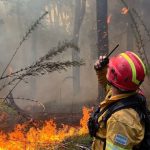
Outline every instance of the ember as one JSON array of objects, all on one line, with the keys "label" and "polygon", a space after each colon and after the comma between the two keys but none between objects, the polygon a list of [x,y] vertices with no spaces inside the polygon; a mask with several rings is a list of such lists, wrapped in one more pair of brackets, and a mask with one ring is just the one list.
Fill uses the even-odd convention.
[{"label": "ember", "polygon": [[111,13],[107,18],[107,24],[110,24],[112,16]]},{"label": "ember", "polygon": [[13,150],[11,149],[20,150],[25,150],[23,149],[30,150],[34,150],[40,147],[47,147],[45,146],[55,147],[56,144],[60,143],[64,140],[69,137],[74,136],[85,134],[87,133],[87,121],[89,117],[90,113],[90,109],[83,107],[83,117],[80,121],[80,126],[78,127],[74,127],[66,125],[63,125],[63,127],[58,129],[54,121],[52,120],[46,121],[42,128],[37,128],[31,127],[26,133],[25,129],[26,125],[17,125],[13,132],[6,134],[2,132],[0,134],[0,150]]},{"label": "ember", "polygon": [[127,7],[123,7],[121,10],[121,14],[127,15],[126,14],[128,13],[129,9]]}]

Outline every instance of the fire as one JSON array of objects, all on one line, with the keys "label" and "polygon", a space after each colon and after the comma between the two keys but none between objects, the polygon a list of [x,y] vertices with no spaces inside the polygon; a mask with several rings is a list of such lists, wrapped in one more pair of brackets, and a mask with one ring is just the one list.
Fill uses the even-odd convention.
[{"label": "fire", "polygon": [[42,128],[35,128],[31,127],[28,131],[25,131],[25,126],[27,125],[17,125],[13,132],[6,134],[2,132],[0,132],[0,150],[13,150],[11,149],[18,150],[35,150],[41,147],[51,146],[51,149],[55,149],[53,148],[64,140],[69,137],[74,136],[85,134],[88,132],[87,126],[87,122],[90,115],[90,112],[91,110],[85,107],[83,107],[83,117],[80,121],[80,126],[78,127],[74,127],[66,125],[63,125],[63,127],[58,129],[57,128],[56,123],[52,120],[46,121]]},{"label": "fire", "polygon": [[110,24],[112,16],[111,13],[107,18],[107,24]]},{"label": "fire", "polygon": [[126,14],[128,13],[129,9],[130,8],[124,7],[121,9],[121,14],[127,15]]}]

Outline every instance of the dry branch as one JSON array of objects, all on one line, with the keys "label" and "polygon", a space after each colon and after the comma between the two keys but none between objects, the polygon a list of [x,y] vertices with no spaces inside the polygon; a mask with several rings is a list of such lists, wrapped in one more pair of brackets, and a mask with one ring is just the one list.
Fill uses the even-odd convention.
[{"label": "dry branch", "polygon": [[79,148],[81,149],[79,150],[89,150],[91,149],[82,145],[76,144],[75,146]]},{"label": "dry branch", "polygon": [[[130,17],[132,22],[131,26],[133,30],[134,35],[135,37],[138,50],[138,52],[140,55],[143,61],[143,63],[144,61],[146,65],[149,66],[149,64],[145,49],[144,40],[143,40],[141,32],[138,24],[134,17],[135,11],[132,11],[135,9],[130,10],[126,2],[124,1],[126,0],[121,0],[121,1],[125,7],[129,9],[129,17]],[[137,14],[136,15],[137,17]],[[139,20],[139,17],[138,18]]]},{"label": "dry branch", "polygon": [[77,48],[73,43],[64,41],[61,46],[60,43],[56,49],[56,47],[49,51],[46,55],[42,57],[32,65],[21,69],[20,70],[13,73],[11,73],[11,74],[1,78],[0,80],[10,77],[15,77],[12,80],[5,84],[0,88],[0,91],[4,89],[6,87],[13,84],[13,83],[18,80],[22,80],[25,78],[23,77],[31,76],[44,75],[45,73],[49,73],[55,71],[65,70],[69,67],[74,66],[79,66],[84,64],[83,60],[78,61],[74,61],[58,62],[49,62],[51,58],[52,58],[57,55],[65,51],[69,48],[72,48],[74,50],[78,50],[78,46]]},{"label": "dry branch", "polygon": [[139,14],[138,13],[133,7],[132,10],[132,11],[139,20],[144,28],[145,31],[150,42],[150,32],[146,25]]},{"label": "dry branch", "polygon": [[47,11],[45,12],[35,21],[33,25],[31,25],[31,26],[23,37],[22,39],[19,43],[19,44],[15,50],[15,51],[11,58],[9,62],[2,73],[1,78],[2,78],[8,67],[17,53],[20,48],[24,42],[24,41],[28,39],[29,36],[35,29],[40,23],[40,21],[49,13]]},{"label": "dry branch", "polygon": [[79,48],[76,45],[71,42],[64,41],[64,42],[58,44],[58,46],[51,49],[50,49],[48,53],[42,57],[41,57],[34,63],[32,65],[25,68],[21,69],[20,70],[13,73],[8,76],[2,77],[1,80],[8,77],[12,77],[12,80],[5,84],[0,88],[0,91],[4,89],[6,87],[15,83],[15,84],[4,99],[6,99],[11,92],[12,94],[12,92],[21,81],[28,77],[32,76],[36,76],[43,75],[47,73],[52,73],[50,72],[56,71],[67,70],[67,68],[73,66],[77,66],[84,65],[84,64],[83,60],[67,61],[62,62],[58,61],[56,62],[52,62],[50,61],[53,57],[58,55],[62,53],[68,49],[68,48],[72,48],[73,50],[77,50],[78,52]]},{"label": "dry branch", "polygon": [[38,58],[40,59],[38,60],[34,63],[32,63],[34,64],[24,68],[22,68],[19,70],[14,72],[9,75],[4,76],[0,78],[0,80],[4,80],[3,79],[16,76],[16,77],[20,77],[19,76],[18,74],[22,72],[26,71],[32,68],[33,68],[41,63],[41,62],[50,60],[52,58],[57,55],[57,56],[65,51],[69,48],[73,48],[71,49],[79,51],[79,49],[73,42],[67,41],[65,41],[61,43],[59,42],[57,47],[55,47],[49,50],[47,54],[42,57]]},{"label": "dry branch", "polygon": [[[12,97],[14,98],[10,97],[6,97],[9,99],[16,100],[21,100],[34,102],[41,106],[43,108],[43,112],[45,112],[45,108],[44,104],[43,104],[37,100],[27,98],[19,97]],[[2,98],[0,97],[0,99],[4,99]]]}]

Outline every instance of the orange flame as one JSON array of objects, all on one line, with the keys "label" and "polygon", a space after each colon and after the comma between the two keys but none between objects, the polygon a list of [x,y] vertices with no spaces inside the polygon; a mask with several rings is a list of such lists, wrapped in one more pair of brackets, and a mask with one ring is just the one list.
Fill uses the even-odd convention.
[{"label": "orange flame", "polygon": [[87,126],[87,122],[90,115],[90,112],[91,110],[85,107],[83,107],[83,117],[80,121],[80,126],[78,127],[72,127],[67,125],[63,125],[63,127],[58,129],[57,128],[55,122],[52,120],[46,121],[43,127],[41,128],[30,128],[28,132],[25,131],[25,125],[17,125],[13,132],[6,134],[5,134],[2,132],[0,132],[0,150],[13,150],[11,149],[18,150],[34,150],[40,147],[52,146],[51,147],[52,149],[59,143],[69,137],[74,136],[85,134],[88,132]]},{"label": "orange flame", "polygon": [[126,14],[128,13],[129,9],[127,7],[123,7],[121,10],[121,14],[127,15]]},{"label": "orange flame", "polygon": [[112,16],[111,13],[107,18],[107,24],[110,24]]}]

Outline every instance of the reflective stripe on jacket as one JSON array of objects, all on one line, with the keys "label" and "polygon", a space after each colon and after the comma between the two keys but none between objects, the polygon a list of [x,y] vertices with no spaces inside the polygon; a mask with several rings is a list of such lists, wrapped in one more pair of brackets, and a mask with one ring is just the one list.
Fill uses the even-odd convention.
[{"label": "reflective stripe on jacket", "polygon": [[[105,126],[102,120],[102,115],[99,119],[100,127],[97,133],[97,136],[101,138],[106,138],[106,150],[132,150],[132,148],[136,145],[137,145],[143,140],[144,136],[144,126],[140,121],[139,115],[138,114],[134,109],[130,108],[126,109],[123,109],[116,112],[111,115],[107,122],[106,127]],[[107,95],[104,101],[100,104],[101,108],[102,109],[113,102],[118,100],[122,98],[125,98],[130,96],[135,93],[125,94],[120,94],[116,96],[111,96],[111,90]],[[103,150],[103,143],[100,139],[94,138],[92,146],[92,150]]]}]

